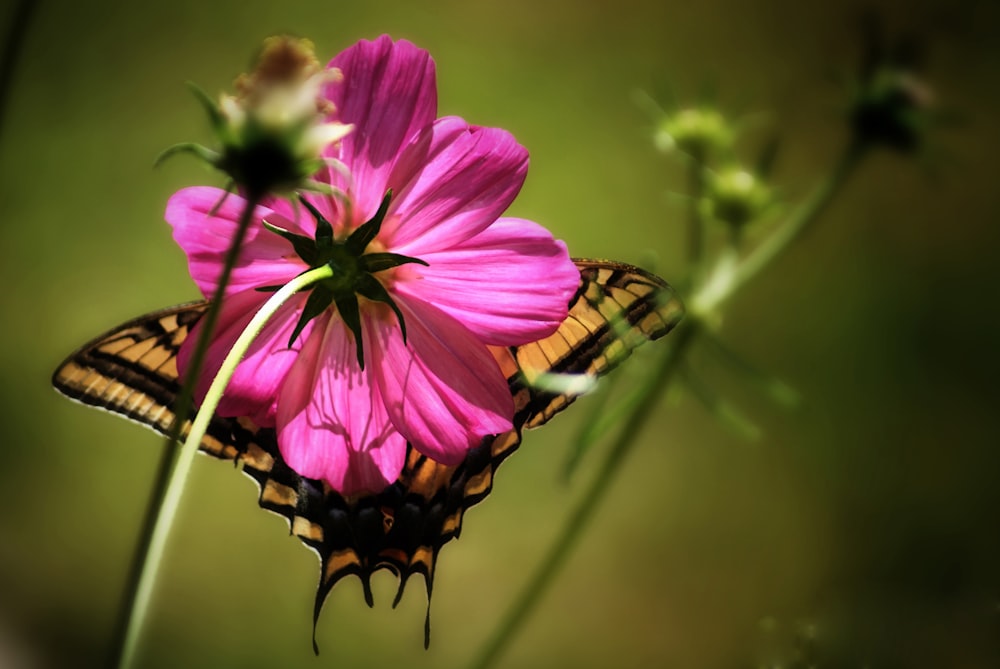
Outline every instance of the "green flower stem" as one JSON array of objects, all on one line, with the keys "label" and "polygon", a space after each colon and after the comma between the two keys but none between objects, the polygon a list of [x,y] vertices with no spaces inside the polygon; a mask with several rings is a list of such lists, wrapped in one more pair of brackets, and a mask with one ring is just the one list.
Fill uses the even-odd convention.
[{"label": "green flower stem", "polygon": [[204,317],[203,326],[189,365],[189,372],[183,382],[174,403],[174,419],[168,434],[150,496],[114,633],[110,666],[126,668],[131,666],[138,635],[144,620],[154,573],[147,567],[152,539],[160,520],[165,496],[169,487],[182,484],[174,475],[178,454],[177,444],[187,418],[193,407],[193,395],[194,383],[200,373],[209,342],[217,321],[224,291],[243,244],[246,232],[260,197],[250,196],[241,214],[236,233],[225,257],[217,288]]},{"label": "green flower stem", "polygon": [[333,273],[329,266],[321,266],[298,276],[272,295],[254,316],[229,351],[211,385],[176,459],[176,463],[172,470],[169,484],[161,501],[156,525],[151,536],[143,564],[144,569],[135,596],[135,615],[130,622],[130,634],[127,634],[120,667],[132,667],[138,634],[144,617],[169,533],[176,515],[185,482],[196,454],[224,392],[238,364],[262,329],[279,307],[298,291],[320,280],[331,277]]},{"label": "green flower stem", "polygon": [[701,274],[703,270],[705,238],[705,223],[701,208],[701,201],[704,195],[705,183],[705,165],[701,160],[690,156],[688,180],[691,189],[690,198],[690,205],[687,236],[688,240],[688,260],[690,264],[690,279],[696,283],[701,279]]},{"label": "green flower stem", "polygon": [[14,7],[10,16],[6,38],[0,59],[0,132],[2,132],[6,114],[9,106],[10,94],[14,79],[14,75],[23,51],[23,46],[32,21],[38,7],[42,4],[41,0],[20,0]]},{"label": "green flower stem", "polygon": [[210,387],[196,417],[182,448],[178,463],[178,469],[188,469],[214,415],[225,389],[232,377],[238,364],[262,329],[282,304],[299,291],[322,280],[333,276],[333,271],[329,265],[322,265],[299,275],[283,286],[270,297],[247,325],[228,353]]},{"label": "green flower stem", "polygon": [[681,322],[672,336],[670,346],[644,381],[644,387],[631,419],[625,422],[597,474],[581,497],[581,501],[568,519],[550,551],[511,607],[492,638],[472,667],[476,669],[485,669],[490,666],[528,618],[553,580],[599,505],[649,417],[653,415],[662,392],[667,387],[686,351],[696,336],[699,326],[698,321],[689,319]]},{"label": "green flower stem", "polygon": [[724,249],[708,279],[700,286],[690,304],[688,317],[678,325],[669,342],[670,347],[646,379],[638,401],[610,449],[599,472],[583,494],[579,504],[569,517],[556,541],[514,603],[472,667],[478,669],[490,667],[524,624],[547,590],[607,492],[642,428],[653,413],[662,395],[674,378],[687,352],[721,305],[739,289],[766,267],[803,234],[823,211],[865,155],[865,145],[853,144],[846,149],[830,174],[796,213],[742,262],[738,261],[735,249],[730,246]]}]

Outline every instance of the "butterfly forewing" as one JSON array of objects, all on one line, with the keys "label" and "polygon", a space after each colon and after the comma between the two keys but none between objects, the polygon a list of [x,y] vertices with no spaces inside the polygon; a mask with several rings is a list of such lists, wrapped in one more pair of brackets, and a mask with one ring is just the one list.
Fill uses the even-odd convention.
[{"label": "butterfly forewing", "polygon": [[633,266],[603,261],[576,259],[581,274],[581,284],[571,303],[568,317],[554,334],[543,340],[514,348],[513,353],[525,384],[529,386],[531,398],[524,409],[523,426],[529,428],[540,426],[575,400],[575,395],[551,393],[532,387],[534,379],[541,373],[600,376],[608,372],[630,355],[631,351],[645,341],[657,339],[670,331],[683,316],[683,308],[671,289],[662,279]]},{"label": "butterfly forewing", "polygon": [[[443,466],[409,447],[403,472],[395,483],[379,493],[346,499],[321,482],[298,476],[281,458],[273,429],[260,428],[247,418],[214,418],[201,450],[217,457],[235,460],[260,486],[259,505],[287,518],[292,532],[320,555],[322,567],[314,614],[317,618],[328,593],[340,579],[352,573],[361,577],[367,602],[371,604],[370,575],[383,567],[400,575],[397,602],[410,575],[423,573],[429,600],[438,550],[460,533],[464,511],[490,494],[496,467],[520,445],[522,428],[540,426],[573,401],[573,396],[548,390],[536,383],[541,374],[601,375],[613,368],[642,342],[665,335],[681,318],[682,308],[667,283],[633,266],[603,261],[577,260],[582,281],[569,306],[569,316],[553,336],[518,347],[491,349],[505,376],[515,402],[514,430],[482,440],[458,466]],[[207,306],[203,302],[159,311],[123,324],[79,349],[62,364],[52,378],[56,388],[73,399],[126,416],[165,434],[173,419],[172,405],[179,389],[176,353]]]}]

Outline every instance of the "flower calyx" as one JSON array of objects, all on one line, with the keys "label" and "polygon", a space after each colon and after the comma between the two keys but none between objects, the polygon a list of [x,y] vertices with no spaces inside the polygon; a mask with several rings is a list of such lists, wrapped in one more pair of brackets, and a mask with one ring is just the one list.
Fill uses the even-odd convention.
[{"label": "flower calyx", "polygon": [[932,90],[914,72],[891,66],[883,66],[859,83],[850,107],[849,120],[856,139],[861,145],[880,145],[904,153],[915,151],[920,147],[930,121],[934,96]]},{"label": "flower calyx", "polygon": [[679,110],[672,114],[665,114],[658,122],[654,136],[654,142],[658,149],[666,153],[675,150],[687,155],[697,162],[707,162],[715,155],[728,152],[732,147],[736,137],[736,130],[717,109],[710,107],[698,107]]},{"label": "flower calyx", "polygon": [[[379,233],[393,195],[390,189],[386,194],[374,216],[356,229],[343,241],[335,239],[331,223],[305,198],[300,197],[300,201],[317,221],[315,239],[263,222],[265,227],[290,242],[296,253],[311,269],[328,266],[333,274],[312,286],[310,295],[289,340],[290,348],[310,320],[320,315],[333,305],[355,337],[358,365],[364,370],[363,345],[362,341],[359,296],[388,305],[397,318],[405,342],[406,332],[404,316],[383,283],[374,274],[405,264],[428,264],[421,259],[388,252],[365,252]],[[270,286],[258,290],[276,290]]]},{"label": "flower calyx", "polygon": [[776,204],[775,197],[762,175],[736,165],[730,165],[717,171],[709,172],[706,185],[706,194],[699,204],[704,215],[729,225],[736,233],[745,226],[761,218],[774,208]]},{"label": "flower calyx", "polygon": [[940,110],[937,106],[933,89],[922,77],[925,46],[913,37],[903,36],[895,40],[888,40],[882,22],[876,15],[869,15],[863,25],[863,50],[859,74],[851,82],[848,119],[855,143],[862,147],[884,147],[903,153],[915,153],[921,149],[928,131],[940,118]]},{"label": "flower calyx", "polygon": [[194,84],[189,86],[205,109],[220,149],[214,150],[195,143],[182,143],[169,148],[157,158],[157,164],[170,155],[180,152],[190,153],[228,175],[231,187],[238,186],[252,196],[260,197],[269,193],[281,195],[298,189],[328,192],[330,188],[315,181],[311,177],[329,161],[322,156],[325,148],[343,138],[354,128],[350,125],[328,120],[335,111],[333,105],[324,97],[323,88],[329,83],[339,81],[341,77],[339,70],[322,68],[315,56],[311,41],[290,37],[271,37],[265,41],[254,70],[236,79],[236,95],[222,94],[217,102]]}]

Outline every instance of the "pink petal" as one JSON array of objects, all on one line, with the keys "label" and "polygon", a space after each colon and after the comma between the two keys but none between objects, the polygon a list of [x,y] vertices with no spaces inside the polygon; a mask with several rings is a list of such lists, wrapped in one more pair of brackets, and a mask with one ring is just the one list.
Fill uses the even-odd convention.
[{"label": "pink petal", "polygon": [[422,133],[403,153],[390,181],[396,192],[388,221],[380,237],[396,252],[419,257],[424,253],[448,248],[477,234],[494,222],[513,201],[524,182],[528,165],[528,153],[507,131],[471,126],[460,118],[442,118]]},{"label": "pink petal", "polygon": [[[356,222],[363,222],[375,213],[387,189],[389,173],[403,146],[422,128],[433,122],[437,113],[437,95],[434,63],[427,52],[406,41],[393,42],[389,36],[385,35],[374,41],[360,41],[334,58],[328,66],[342,71],[343,80],[327,87],[326,94],[336,107],[332,120],[354,124],[353,132],[330,150],[329,155],[342,161],[351,171],[354,185],[352,192],[354,202]],[[334,185],[344,186],[334,179]]]},{"label": "pink petal", "polygon": [[366,303],[362,320],[371,373],[385,403],[389,418],[398,431],[420,452],[445,465],[455,465],[462,461],[468,450],[479,443],[484,436],[512,430],[513,402],[506,381],[491,353],[461,324],[429,304],[396,295],[396,303],[404,314],[407,336],[405,344],[395,316],[385,305]]},{"label": "pink petal", "polygon": [[551,335],[567,317],[568,305],[579,285],[580,275],[563,242],[555,240],[545,228],[533,222],[521,219],[503,218],[481,233],[450,249],[420,255],[429,266],[409,265],[411,279],[399,280],[394,287],[397,292],[431,303],[460,322],[485,344],[504,346],[519,345]]},{"label": "pink petal", "polygon": [[[269,427],[274,425],[274,409],[278,391],[311,330],[313,323],[307,325],[292,348],[288,348],[288,342],[306,298],[305,293],[293,297],[278,310],[251,345],[249,350],[237,367],[216,412],[222,416],[249,416],[259,425]],[[196,401],[201,404],[209,387],[233,345],[253,316],[268,298],[269,294],[250,290],[233,295],[224,301],[196,388]],[[184,373],[187,369],[204,321],[202,321],[191,332],[178,353],[178,368]]]},{"label": "pink petal", "polygon": [[[165,217],[174,230],[174,238],[188,257],[189,271],[205,297],[210,299],[214,295],[223,266],[225,256],[236,234],[239,220],[247,201],[239,195],[229,193],[213,217],[208,214],[219,204],[225,194],[223,190],[207,187],[183,188],[168,200]],[[265,229],[261,223],[262,219],[282,227],[289,227],[297,232],[296,227],[288,218],[295,215],[286,203],[274,201],[276,210],[259,205],[247,230],[243,247],[226,289],[226,295],[232,295],[259,286],[284,284],[306,268],[289,243],[278,235]]]},{"label": "pink petal", "polygon": [[369,382],[369,375],[358,368],[354,339],[340,318],[323,315],[316,319],[317,326],[289,373],[278,403],[277,432],[280,451],[291,468],[301,475],[326,481],[343,495],[380,491],[398,478],[405,460],[406,442],[389,421],[384,404],[378,392]]}]

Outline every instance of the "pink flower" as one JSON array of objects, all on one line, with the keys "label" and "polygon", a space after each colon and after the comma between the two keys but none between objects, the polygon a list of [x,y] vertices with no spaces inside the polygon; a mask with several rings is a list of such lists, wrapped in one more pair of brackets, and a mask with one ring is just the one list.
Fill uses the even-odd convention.
[{"label": "pink flower", "polygon": [[[342,71],[342,81],[329,84],[325,94],[335,106],[337,122],[354,124],[354,131],[326,153],[347,170],[324,169],[316,178],[346,193],[346,197],[309,194],[308,201],[329,227],[305,208],[274,198],[258,206],[230,284],[197,390],[199,402],[239,333],[270,294],[258,289],[280,285],[334,254],[341,272],[330,283],[297,295],[277,312],[238,367],[217,411],[222,416],[247,416],[262,427],[275,427],[282,456],[299,475],[324,480],[344,495],[380,490],[400,475],[407,445],[445,465],[456,465],[483,437],[512,429],[513,404],[506,381],[488,347],[518,345],[551,335],[562,322],[580,277],[563,244],[533,221],[499,217],[516,196],[526,175],[528,152],[503,130],[472,126],[456,116],[437,119],[434,63],[426,52],[385,35],[374,42],[362,41],[337,56],[328,66]],[[222,194],[215,188],[187,188],[173,195],[165,215],[188,258],[191,275],[205,296],[212,294],[245,200],[233,194],[211,215]],[[191,336],[181,350],[177,364],[185,370],[196,337]],[[346,241],[368,221],[365,231],[378,231],[369,244],[364,232]],[[339,250],[317,252],[323,236]],[[315,315],[307,322],[301,317],[308,300]],[[262,221],[288,232],[281,236],[265,228]]]}]

